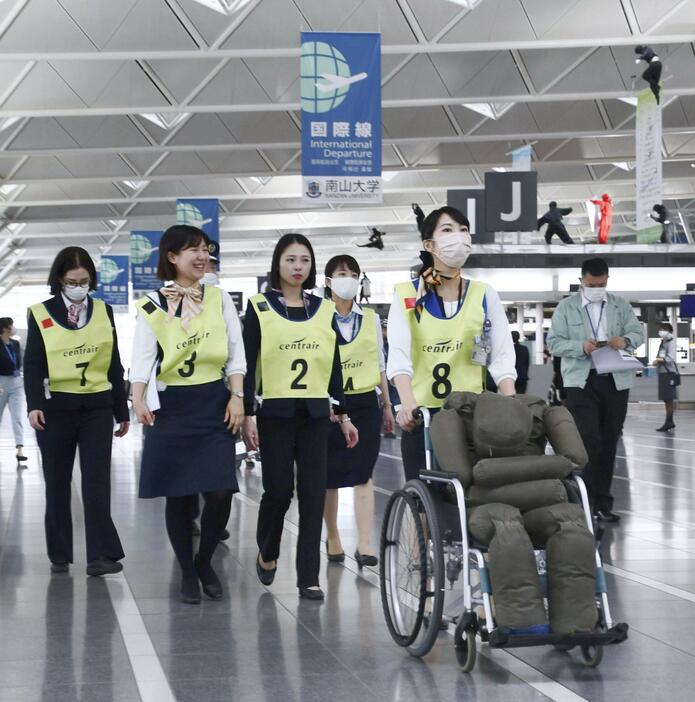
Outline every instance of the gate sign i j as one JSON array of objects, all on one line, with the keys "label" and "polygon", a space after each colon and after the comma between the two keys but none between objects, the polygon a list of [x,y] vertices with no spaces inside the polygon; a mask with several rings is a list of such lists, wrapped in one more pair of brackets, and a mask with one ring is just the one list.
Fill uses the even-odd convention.
[{"label": "gate sign i j", "polygon": [[302,32],[301,37],[301,53],[300,70],[302,126],[302,196],[305,201],[322,202],[381,202],[383,197],[381,175],[381,80],[380,33],[344,33]]}]

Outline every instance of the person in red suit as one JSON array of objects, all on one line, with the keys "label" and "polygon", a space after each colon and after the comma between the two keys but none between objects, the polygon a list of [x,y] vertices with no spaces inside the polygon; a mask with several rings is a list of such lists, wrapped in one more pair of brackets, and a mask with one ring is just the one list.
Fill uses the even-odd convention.
[{"label": "person in red suit", "polygon": [[590,202],[600,208],[600,217],[598,233],[598,243],[603,245],[607,243],[612,223],[613,201],[607,193],[605,193],[601,196],[601,200],[591,200]]}]

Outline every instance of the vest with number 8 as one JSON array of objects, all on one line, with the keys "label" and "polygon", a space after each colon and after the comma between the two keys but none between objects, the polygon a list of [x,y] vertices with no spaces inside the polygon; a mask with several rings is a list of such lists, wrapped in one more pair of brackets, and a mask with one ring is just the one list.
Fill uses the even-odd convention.
[{"label": "vest with number 8", "polygon": [[50,391],[55,392],[79,394],[88,394],[108,391],[112,389],[108,376],[113,348],[113,328],[103,301],[92,298],[92,313],[88,322],[81,329],[71,329],[64,326],[51,317],[43,303],[39,303],[30,307],[43,339],[47,359]]},{"label": "vest with number 8", "polygon": [[469,280],[464,301],[456,315],[448,319],[437,318],[423,307],[419,322],[415,315],[415,287],[412,282],[397,284],[396,289],[411,332],[411,358],[413,366],[412,389],[418,405],[433,408],[441,407],[447,396],[455,391],[482,392],[485,368],[471,363],[475,337],[482,335],[485,318],[484,303],[485,285],[480,282]]},{"label": "vest with number 8", "polygon": [[345,395],[350,395],[371,392],[380,384],[379,353],[375,315],[374,311],[364,307],[360,328],[354,339],[350,342],[339,346]]},{"label": "vest with number 8", "polygon": [[166,310],[157,305],[148,297],[141,298],[136,304],[138,309],[154,332],[163,355],[161,361],[157,380],[168,386],[181,386],[198,385],[222,379],[224,375],[224,367],[228,357],[228,342],[227,331],[222,309],[222,289],[212,286],[205,286],[203,296],[203,304],[201,312],[190,320],[188,332],[184,330],[179,317],[169,318]]},{"label": "vest with number 8", "polygon": [[327,398],[335,351],[336,337],[332,324],[335,308],[331,301],[322,300],[318,309],[310,319],[298,321],[288,319],[274,310],[264,295],[260,294],[249,298],[258,317],[261,330],[261,346],[256,381],[264,399],[305,398]]}]

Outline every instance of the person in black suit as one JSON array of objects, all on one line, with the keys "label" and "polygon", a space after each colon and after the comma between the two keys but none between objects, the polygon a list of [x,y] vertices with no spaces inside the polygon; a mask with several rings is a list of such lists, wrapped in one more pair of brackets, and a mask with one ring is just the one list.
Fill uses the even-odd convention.
[{"label": "person in black suit", "polygon": [[12,338],[15,332],[13,319],[9,317],[1,317],[0,323],[0,423],[4,413],[5,405],[9,405],[16,447],[17,469],[23,468],[23,463],[27,458],[23,452],[23,415],[22,398],[23,390],[21,376],[22,359],[20,345],[18,341]]},{"label": "person in black suit", "polygon": [[537,231],[545,224],[547,224],[545,235],[545,240],[547,244],[551,243],[553,235],[557,235],[564,244],[575,244],[562,221],[563,217],[571,213],[573,208],[559,208],[556,201],[550,201],[548,210],[537,222]]},{"label": "person in black suit", "polygon": [[516,394],[522,394],[526,393],[529,377],[530,355],[528,348],[520,343],[520,335],[518,331],[512,331],[511,334],[513,340],[516,359],[515,367],[517,374],[517,378],[515,382],[515,388]]},{"label": "person in black suit", "polygon": [[657,105],[660,103],[660,80],[663,67],[661,61],[653,49],[650,46],[642,45],[635,47],[635,52],[638,56],[636,63],[643,61],[647,63],[647,67],[641,77],[648,83],[651,90],[655,97]]},{"label": "person in black suit", "polygon": [[86,536],[87,575],[97,576],[121,571],[124,552],[110,513],[110,470],[114,417],[118,425],[115,436],[124,437],[129,428],[129,414],[112,308],[101,301],[90,297],[88,293],[96,289],[95,265],[86,250],[69,246],[58,253],[49,272],[48,283],[53,297],[30,307],[28,313],[28,334],[24,364],[24,381],[30,424],[35,429],[42,458],[46,493],[45,525],[48,554],[52,573],[67,572],[73,560],[72,524],[70,507],[72,470],[76,451],[79,447]]}]

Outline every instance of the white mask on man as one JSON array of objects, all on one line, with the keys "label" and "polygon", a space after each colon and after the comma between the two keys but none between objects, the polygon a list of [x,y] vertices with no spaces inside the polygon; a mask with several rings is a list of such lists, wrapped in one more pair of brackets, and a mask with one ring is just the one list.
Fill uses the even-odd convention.
[{"label": "white mask on man", "polygon": [[472,247],[471,235],[467,232],[453,232],[440,236],[435,243],[435,254],[440,261],[450,268],[460,269],[466,262],[471,253]]},{"label": "white mask on man", "polygon": [[670,339],[671,337],[671,333],[666,330],[660,330],[659,329],[658,334],[661,339]]},{"label": "white mask on man", "polygon": [[358,292],[360,284],[358,280],[352,277],[337,277],[335,278],[331,278],[331,290],[338,297],[344,300],[350,300],[354,299]]},{"label": "white mask on man", "polygon": [[584,287],[584,285],[582,289],[585,297],[588,301],[593,303],[598,302],[602,302],[606,300],[607,295],[607,291],[606,287]]},{"label": "white mask on man", "polygon": [[219,286],[219,279],[216,273],[212,272],[206,272],[200,282],[204,285],[215,286]]}]

